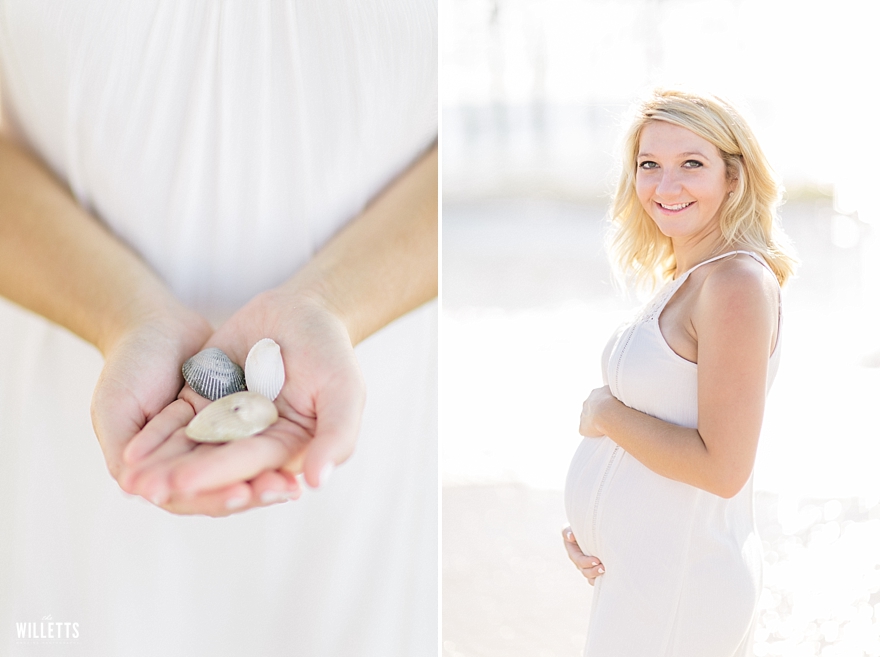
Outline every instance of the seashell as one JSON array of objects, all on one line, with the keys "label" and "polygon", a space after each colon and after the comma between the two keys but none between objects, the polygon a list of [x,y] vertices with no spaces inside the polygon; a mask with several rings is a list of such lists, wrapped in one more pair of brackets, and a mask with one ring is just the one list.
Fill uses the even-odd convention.
[{"label": "seashell", "polygon": [[194,391],[201,396],[213,401],[230,394],[246,390],[244,373],[241,367],[236,364],[219,348],[208,348],[198,353],[186,361],[182,367],[182,373],[184,378]]},{"label": "seashell", "polygon": [[187,426],[185,430],[186,435],[194,441],[212,443],[232,441],[251,436],[271,426],[278,418],[278,413],[274,404],[259,393],[244,391],[225,396],[210,404],[199,412]]},{"label": "seashell", "polygon": [[281,355],[280,347],[273,339],[265,338],[256,343],[251,349],[247,357],[245,365],[245,377],[248,390],[262,394],[270,400],[274,400],[280,392],[285,380],[284,364]]}]

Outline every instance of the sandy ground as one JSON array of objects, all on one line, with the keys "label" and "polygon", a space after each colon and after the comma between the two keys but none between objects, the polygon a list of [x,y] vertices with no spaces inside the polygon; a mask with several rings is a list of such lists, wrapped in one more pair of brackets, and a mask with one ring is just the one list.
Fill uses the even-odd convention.
[{"label": "sandy ground", "polygon": [[[558,534],[564,519],[561,489],[569,459],[577,444],[576,423],[581,401],[598,382],[598,355],[612,329],[629,314],[635,303],[615,296],[601,248],[603,208],[536,201],[503,200],[444,206],[441,428],[443,439],[443,654],[451,657],[580,655],[589,613],[590,587],[568,562]],[[765,553],[764,582],[755,655],[880,656],[880,489],[876,474],[880,453],[880,428],[875,417],[880,391],[878,320],[877,238],[864,228],[835,215],[827,201],[820,200],[784,206],[783,218],[804,262],[797,279],[786,291],[782,365],[768,403],[755,473],[757,519]]]},{"label": "sandy ground", "polygon": [[[582,652],[589,615],[592,588],[568,561],[558,532],[564,521],[561,492],[536,490],[524,485],[450,486],[443,490],[443,656],[448,657],[576,657]],[[755,655],[851,657],[880,656],[880,504],[867,508],[856,499],[829,500],[807,499],[792,503],[770,493],[757,493],[757,523],[764,547],[764,589],[759,606],[759,619],[755,647]]]},{"label": "sandy ground", "polygon": [[570,565],[562,545],[560,531],[564,521],[561,493],[554,491],[537,491],[526,486],[513,484],[496,486],[446,487],[443,494],[443,654],[449,657],[559,657],[578,655],[584,643],[592,588]]}]

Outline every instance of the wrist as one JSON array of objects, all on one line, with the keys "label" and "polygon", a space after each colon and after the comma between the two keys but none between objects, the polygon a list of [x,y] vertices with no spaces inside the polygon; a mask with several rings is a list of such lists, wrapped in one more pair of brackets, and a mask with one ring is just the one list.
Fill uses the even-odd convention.
[{"label": "wrist", "polygon": [[622,403],[609,393],[607,396],[605,396],[597,406],[593,421],[594,426],[601,435],[609,436],[609,421],[618,407]]},{"label": "wrist", "polygon": [[106,314],[104,323],[99,327],[94,343],[105,358],[113,351],[118,344],[147,326],[165,327],[172,333],[180,333],[190,335],[202,335],[206,341],[211,332],[211,325],[197,313],[186,307],[170,294],[162,292],[133,297],[125,304]]},{"label": "wrist", "polygon": [[353,346],[366,337],[360,330],[356,316],[349,309],[353,306],[346,297],[327,283],[317,278],[297,275],[280,286],[265,293],[273,304],[303,312],[320,313],[330,318]]}]

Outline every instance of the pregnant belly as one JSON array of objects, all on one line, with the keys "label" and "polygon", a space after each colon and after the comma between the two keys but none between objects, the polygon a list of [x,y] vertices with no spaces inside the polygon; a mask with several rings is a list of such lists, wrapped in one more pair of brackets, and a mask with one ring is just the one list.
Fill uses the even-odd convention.
[{"label": "pregnant belly", "polygon": [[611,561],[628,553],[636,546],[664,544],[666,549],[657,547],[659,552],[666,552],[664,558],[675,558],[668,550],[674,545],[685,548],[699,500],[705,493],[691,486],[668,479],[648,469],[608,438],[588,439],[581,443],[572,460],[566,482],[565,499],[567,517],[580,546],[585,553],[599,557],[609,565]]},{"label": "pregnant belly", "polygon": [[564,498],[567,517],[580,547],[586,554],[599,556],[598,533],[598,516],[606,487],[613,476],[612,471],[623,450],[606,436],[602,438],[586,438],[581,443],[572,459],[566,481]]},{"label": "pregnant belly", "polygon": [[719,634],[731,633],[724,640],[737,642],[750,623],[760,589],[760,542],[754,534],[749,491],[744,491],[742,499],[723,499],[691,486],[661,476],[647,468],[608,438],[588,439],[581,443],[572,460],[566,481],[565,502],[567,517],[583,552],[601,559],[607,570],[603,591],[614,580],[614,589],[637,595],[654,616],[663,607],[670,615],[707,621],[705,614],[714,615],[724,600],[725,621],[709,625]]}]

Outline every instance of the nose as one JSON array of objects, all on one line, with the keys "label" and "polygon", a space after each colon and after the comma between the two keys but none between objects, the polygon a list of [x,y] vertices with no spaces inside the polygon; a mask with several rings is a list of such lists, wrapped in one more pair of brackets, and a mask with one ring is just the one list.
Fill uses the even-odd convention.
[{"label": "nose", "polygon": [[659,196],[664,197],[675,197],[680,194],[682,187],[676,168],[664,168],[661,172],[660,178],[654,192]]}]

